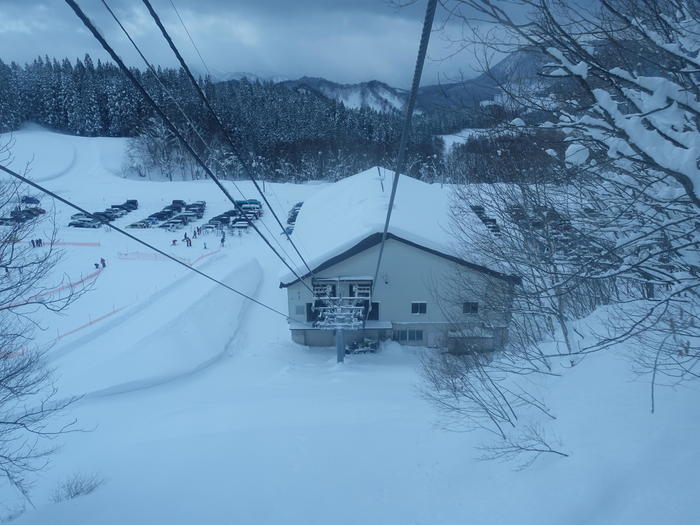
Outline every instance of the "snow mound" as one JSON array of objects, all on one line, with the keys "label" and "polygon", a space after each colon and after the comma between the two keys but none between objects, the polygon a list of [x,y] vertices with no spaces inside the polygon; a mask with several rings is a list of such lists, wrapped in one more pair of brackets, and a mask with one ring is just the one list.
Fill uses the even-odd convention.
[{"label": "snow mound", "polygon": [[[319,191],[306,200],[297,218],[293,237],[303,251],[312,269],[328,259],[350,248],[371,234],[382,233],[387,212],[394,172],[383,168],[375,167],[339,181]],[[437,184],[429,184],[404,175],[400,175],[389,227],[389,232],[405,239],[448,254],[456,255],[448,229],[449,221],[449,190]],[[286,273],[281,280],[288,281],[295,277]],[[306,273],[300,267],[299,272]]]}]

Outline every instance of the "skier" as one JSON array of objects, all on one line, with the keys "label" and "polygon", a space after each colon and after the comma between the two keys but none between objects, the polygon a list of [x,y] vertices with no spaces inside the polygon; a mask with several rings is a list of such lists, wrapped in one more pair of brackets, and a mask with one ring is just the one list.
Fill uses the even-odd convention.
[{"label": "skier", "polygon": [[40,238],[36,240],[36,245],[40,247],[43,247],[43,242],[41,238]]},{"label": "skier", "polygon": [[96,270],[99,270],[100,266],[99,267],[99,263],[94,263],[94,266]]},{"label": "skier", "polygon": [[33,248],[37,247],[36,246],[35,240],[31,239],[33,240],[30,241]]},{"label": "skier", "polygon": [[102,257],[101,256],[100,262],[103,269],[106,267],[106,262],[104,258]]},{"label": "skier", "polygon": [[225,243],[225,235],[222,235],[220,242],[221,247],[223,248]]},{"label": "skier", "polygon": [[173,239],[172,242],[171,246],[176,246],[177,244],[177,239]]},{"label": "skier", "polygon": [[203,245],[203,246],[206,251],[207,247],[206,242],[205,241]]}]

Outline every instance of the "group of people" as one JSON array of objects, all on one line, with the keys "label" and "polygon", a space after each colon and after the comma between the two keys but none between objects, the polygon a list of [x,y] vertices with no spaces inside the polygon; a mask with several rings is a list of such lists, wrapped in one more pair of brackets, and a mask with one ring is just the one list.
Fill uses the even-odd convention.
[{"label": "group of people", "polygon": [[[202,231],[201,227],[197,227],[193,230],[192,237],[188,236],[187,232],[184,233],[184,237],[180,240],[185,243],[187,247],[192,247],[192,240],[202,235]],[[220,244],[222,248],[224,248],[226,235],[225,232],[222,232],[222,236],[220,240]],[[176,239],[172,239],[171,246],[177,246],[178,240]],[[207,249],[207,245],[205,241],[202,248]]]},{"label": "group of people", "polygon": [[41,247],[43,246],[43,242],[41,238],[37,239],[33,239],[30,241],[33,248],[37,247]]}]

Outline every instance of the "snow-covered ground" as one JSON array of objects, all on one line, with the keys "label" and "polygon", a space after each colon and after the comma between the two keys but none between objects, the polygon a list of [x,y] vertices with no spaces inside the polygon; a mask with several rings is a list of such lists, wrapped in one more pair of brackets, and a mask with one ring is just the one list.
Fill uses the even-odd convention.
[{"label": "snow-covered ground", "polygon": [[[60,241],[96,245],[66,245],[56,277],[66,274],[73,281],[92,272],[100,256],[108,261],[91,290],[62,317],[42,315],[44,342],[59,338],[49,352],[62,395],[85,394],[66,416],[75,417],[87,432],[65,435],[49,469],[39,476],[32,495],[37,510],[29,510],[14,522],[27,524],[287,524],[458,524],[700,524],[698,493],[700,410],[698,386],[657,392],[657,414],[649,414],[648,384],[635,380],[623,352],[594,356],[542,386],[557,417],[550,426],[570,458],[544,457],[527,470],[515,471],[512,464],[476,461],[484,435],[443,431],[435,410],[420,396],[419,351],[390,344],[376,355],[352,356],[337,366],[333,350],[302,347],[291,342],[285,319],[258,307],[167,260],[149,260],[146,249],[110,231],[65,228],[71,210],[56,205]],[[139,200],[140,209],[115,222],[121,226],[154,212],[173,199],[207,200],[207,218],[230,207],[210,182],[147,182],[119,177],[124,140],[67,137],[33,129],[16,133],[16,166],[36,153],[32,175],[54,190],[94,211],[131,197]],[[253,233],[228,239],[223,249],[215,236],[197,238],[191,248],[170,245],[175,235],[157,230],[136,230],[136,234],[269,305],[284,311],[287,292],[278,288],[281,265]],[[97,474],[105,481],[93,494],[57,504],[49,502],[55,486],[74,473]],[[266,184],[269,198],[283,218],[296,201],[308,199],[325,185]],[[21,502],[6,488],[1,499],[7,513]],[[246,196],[255,197],[251,183],[238,183]],[[263,219],[281,243],[270,213]]]}]

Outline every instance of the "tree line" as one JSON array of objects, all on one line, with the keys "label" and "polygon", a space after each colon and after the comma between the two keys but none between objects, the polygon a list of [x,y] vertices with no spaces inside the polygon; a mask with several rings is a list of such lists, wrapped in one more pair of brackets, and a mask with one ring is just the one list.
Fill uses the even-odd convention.
[{"label": "tree line", "polygon": [[[389,165],[396,154],[402,116],[400,112],[382,113],[367,108],[352,109],[309,90],[288,88],[274,83],[251,82],[246,79],[221,82],[199,79],[204,91],[226,127],[268,179],[282,180],[327,178],[333,179],[352,174],[377,164]],[[99,61],[95,64],[89,55],[74,62],[41,56],[24,65],[0,62],[0,132],[15,131],[23,122],[32,121],[56,130],[82,136],[131,137],[151,144],[136,144],[137,149],[145,158],[132,157],[134,170],[142,172],[154,166],[164,170],[170,169],[158,164],[158,156],[182,158],[184,154],[140,94],[113,63]],[[222,175],[236,177],[240,168],[223,146],[222,135],[181,69],[158,68],[157,73],[168,94],[151,73],[134,69],[136,77],[179,127],[192,135],[192,145],[206,157],[217,156],[218,164],[228,166]],[[415,165],[421,160],[434,158],[441,153],[441,144],[436,135],[452,132],[467,126],[470,118],[466,112],[435,112],[415,116],[409,151]],[[198,139],[185,118],[178,112],[179,105],[207,144]],[[165,152],[159,150],[158,145],[168,148]]]}]

